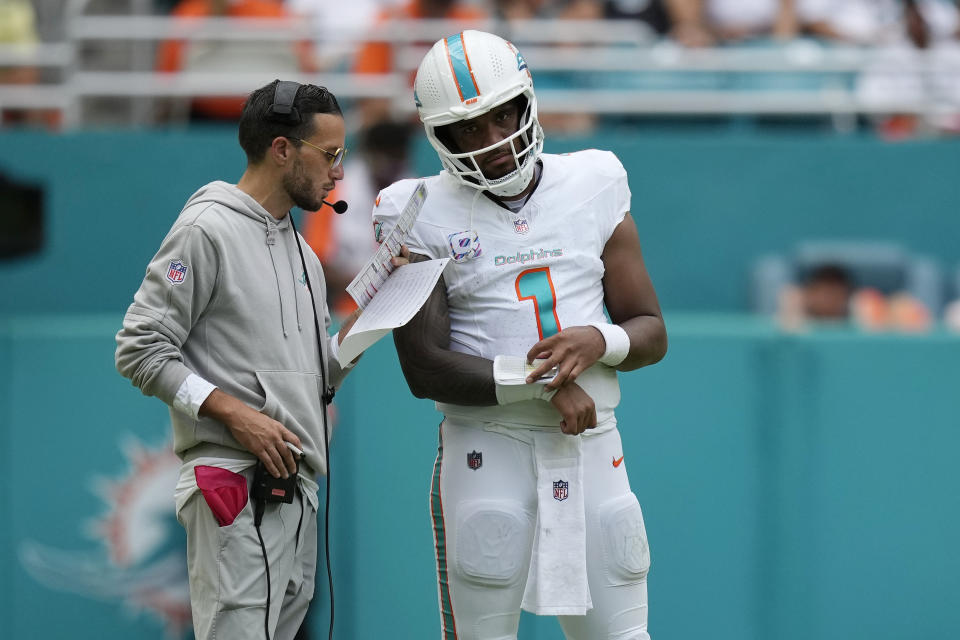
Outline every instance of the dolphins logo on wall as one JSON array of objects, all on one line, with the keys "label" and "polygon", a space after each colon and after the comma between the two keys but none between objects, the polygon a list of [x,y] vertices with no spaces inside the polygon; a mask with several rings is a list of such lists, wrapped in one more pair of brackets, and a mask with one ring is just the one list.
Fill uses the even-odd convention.
[{"label": "dolphins logo on wall", "polygon": [[90,598],[121,603],[135,613],[143,613],[163,624],[166,636],[172,639],[183,638],[192,629],[186,561],[186,535],[175,516],[173,494],[181,464],[169,444],[151,449],[131,436],[120,445],[128,464],[127,471],[119,477],[94,477],[93,490],[105,503],[104,513],[86,523],[85,534],[102,545],[102,549],[83,551],[57,549],[32,540],[23,541],[18,550],[19,558],[26,571],[36,580],[50,589],[75,593]]}]

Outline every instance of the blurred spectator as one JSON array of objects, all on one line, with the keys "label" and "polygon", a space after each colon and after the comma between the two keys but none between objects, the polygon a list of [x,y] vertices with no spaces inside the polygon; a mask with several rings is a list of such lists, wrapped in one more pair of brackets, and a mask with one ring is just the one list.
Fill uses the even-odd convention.
[{"label": "blurred spectator", "polygon": [[371,228],[371,215],[377,195],[382,189],[398,180],[412,175],[410,158],[411,124],[384,121],[376,124],[360,133],[360,144],[357,153],[348,155],[344,163],[344,178],[327,198],[329,202],[344,200],[349,204],[349,210],[343,214],[336,214],[328,206],[306,217],[304,237],[317,254],[323,264],[331,311],[343,318],[357,307],[344,289],[365,264],[378,246],[375,230]]},{"label": "blurred spectator", "polygon": [[66,27],[64,17],[64,0],[29,0],[28,4],[32,5],[36,20],[36,28],[40,41],[47,42],[62,41],[66,35]]},{"label": "blurred spectator", "polygon": [[[16,45],[28,48],[38,43],[35,11],[29,0],[0,0],[0,45]],[[38,78],[37,70],[33,67],[21,68],[0,68],[0,81],[4,84],[32,84],[37,82]]]},{"label": "blurred spectator", "polygon": [[[511,22],[532,19],[556,19],[568,21],[587,20],[593,21],[609,18],[642,20],[646,14],[641,10],[648,5],[658,4],[660,0],[619,1],[607,0],[524,0],[517,2],[507,0],[495,0],[493,17],[508,22],[501,29],[500,35],[509,39],[515,38]],[[570,135],[587,135],[596,128],[597,114],[587,112],[571,113],[541,112],[538,116],[541,126],[549,132]],[[597,85],[598,74],[573,71],[561,71],[541,70],[534,77],[535,86],[539,89],[571,90],[580,87],[592,87]],[[564,40],[550,43],[554,46],[572,48],[584,46],[578,43]]]},{"label": "blurred spectator", "polygon": [[[444,19],[468,22],[487,18],[487,11],[459,0],[408,0],[406,4],[381,10],[374,23],[374,27],[384,27],[394,20]],[[388,41],[369,41],[362,46],[358,54],[353,71],[359,74],[385,74],[398,70],[397,65],[395,45]],[[377,122],[390,119],[390,98],[367,98],[357,102],[362,126],[368,127]],[[438,38],[450,34],[437,34],[413,45],[422,49],[418,54],[425,52]],[[412,86],[416,69],[409,69],[409,83],[412,98]]]},{"label": "blurred spectator", "polygon": [[[314,71],[312,45],[307,42],[297,42],[288,47],[272,42],[190,41],[173,40],[160,43],[157,59],[157,70],[163,72],[196,71],[211,72],[234,71],[262,71],[272,77],[300,71],[310,72]],[[280,0],[181,0],[170,15],[186,19],[218,17],[257,19],[279,19],[291,17]],[[193,119],[236,120],[241,114],[245,97],[208,96],[195,98],[190,105],[190,114]]]},{"label": "blurred spectator", "polygon": [[826,264],[818,267],[811,272],[804,283],[802,288],[805,314],[809,317],[817,319],[834,320],[841,320],[847,318],[849,314],[849,304],[853,289],[853,284],[851,276],[847,269],[839,265],[833,264]]},{"label": "blurred spectator", "polygon": [[932,326],[932,316],[929,310],[918,300],[906,292],[898,292],[886,297],[878,289],[866,288],[855,292],[851,299],[851,316],[857,326],[868,331],[877,331],[892,330],[915,333],[929,330]]},{"label": "blurred spectator", "polygon": [[377,18],[379,12],[400,5],[408,0],[352,0],[341,2],[334,2],[330,0],[287,0],[285,6],[292,14],[301,16],[310,21],[314,36],[317,68],[321,71],[328,70],[348,71],[358,51],[362,35]]},{"label": "blurred spectator", "polygon": [[838,264],[824,264],[813,269],[799,285],[788,284],[780,294],[780,307],[778,314],[782,325],[787,328],[798,328],[808,321],[846,321],[849,315],[851,296],[853,292],[853,284],[851,275],[847,269]]},{"label": "blurred spectator", "polygon": [[[39,42],[35,9],[29,0],[0,0],[0,45],[16,45],[28,50]],[[4,125],[39,125],[56,127],[59,121],[59,114],[35,110],[17,109],[5,109],[0,114],[0,121]],[[40,74],[37,68],[30,66],[25,67],[0,67],[0,85],[26,85],[35,84],[40,81]]]},{"label": "blurred spectator", "polygon": [[604,0],[603,5],[603,16],[608,19],[635,20],[647,25],[653,33],[663,35],[669,32],[670,28],[669,17],[663,0]]},{"label": "blurred spectator", "polygon": [[956,9],[952,0],[798,0],[798,5],[812,34],[829,39],[847,43],[871,46],[885,46],[910,43],[918,48],[926,48],[932,40],[941,41],[956,38],[958,27]]},{"label": "blurred spectator", "polygon": [[950,302],[946,307],[944,313],[944,324],[947,329],[953,332],[960,333],[960,299]]},{"label": "blurred spectator", "polygon": [[[601,20],[605,17],[603,0],[562,0],[554,3],[542,3],[538,17],[549,17],[567,21],[588,20]],[[541,126],[548,132],[565,135],[588,135],[594,131],[597,121],[596,114],[588,112],[569,113],[541,112],[537,115]],[[590,83],[596,74],[585,74],[578,72],[539,71],[533,78],[535,86],[539,89],[554,89],[567,90]],[[572,48],[584,46],[582,44],[557,42],[556,45]]]},{"label": "blurred spectator", "polygon": [[162,14],[167,14],[171,13],[177,4],[179,0],[153,0],[153,8],[155,13]]},{"label": "blurred spectator", "polygon": [[678,42],[688,47],[705,47],[720,43],[735,42],[756,38],[773,38],[783,40],[794,38],[798,32],[798,21],[794,0],[666,0],[672,26],[671,36]]},{"label": "blurred spectator", "polygon": [[[925,129],[960,132],[960,16],[955,2],[951,0],[801,0],[806,7],[810,32],[830,40],[849,44],[880,47],[856,82],[856,95],[866,105],[874,109],[890,108],[890,115],[879,118],[876,125],[886,139],[910,138]],[[918,117],[915,112],[897,113],[905,105],[926,111],[926,117]]]},{"label": "blurred spectator", "polygon": [[888,296],[875,287],[856,288],[851,271],[842,265],[829,263],[812,268],[799,285],[788,285],[781,291],[778,315],[781,326],[788,330],[801,330],[810,323],[841,322],[852,321],[855,326],[868,331],[894,330],[912,332],[929,330],[932,323],[930,311],[916,298],[905,291],[896,291]]},{"label": "blurred spectator", "polygon": [[549,0],[493,0],[492,18],[509,22],[511,21],[532,19],[544,17],[543,11],[550,4]]},{"label": "blurred spectator", "polygon": [[603,18],[603,0],[566,0],[564,1],[556,2],[558,17],[568,20],[594,20]]},{"label": "blurred spectator", "polygon": [[787,329],[798,329],[812,320],[849,318],[856,325],[869,330],[896,330],[913,331],[926,329],[943,307],[944,278],[942,270],[936,261],[926,256],[909,252],[896,243],[867,240],[813,240],[800,243],[790,253],[763,255],[755,261],[751,271],[751,307],[757,312],[777,315]]}]

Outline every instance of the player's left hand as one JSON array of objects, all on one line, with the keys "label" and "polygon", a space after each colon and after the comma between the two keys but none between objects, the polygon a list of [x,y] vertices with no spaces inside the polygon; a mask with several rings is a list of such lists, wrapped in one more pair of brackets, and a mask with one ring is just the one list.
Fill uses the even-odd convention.
[{"label": "player's left hand", "polygon": [[578,435],[597,426],[597,415],[594,401],[579,385],[571,382],[560,389],[552,398],[551,402],[561,414],[562,418],[560,426],[563,433],[570,435]]},{"label": "player's left hand", "polygon": [[575,381],[580,374],[595,363],[603,354],[606,346],[603,336],[596,328],[589,326],[576,326],[565,329],[535,344],[527,353],[527,361],[531,363],[538,358],[545,360],[527,377],[527,384],[532,383],[550,371],[554,366],[558,367],[557,376],[544,386],[549,390],[558,389],[566,383]]},{"label": "player's left hand", "polygon": [[408,247],[404,244],[402,244],[400,254],[399,256],[395,256],[391,258],[391,263],[394,267],[398,267],[410,263],[410,252]]}]

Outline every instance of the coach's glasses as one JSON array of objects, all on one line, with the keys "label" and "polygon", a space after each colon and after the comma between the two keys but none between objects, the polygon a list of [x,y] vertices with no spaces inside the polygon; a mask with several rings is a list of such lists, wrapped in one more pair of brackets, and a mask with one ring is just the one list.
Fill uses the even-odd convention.
[{"label": "coach's glasses", "polygon": [[330,160],[330,168],[338,168],[342,163],[347,153],[347,149],[344,147],[339,147],[333,152],[329,151],[300,138],[291,138],[320,151],[327,155]]}]

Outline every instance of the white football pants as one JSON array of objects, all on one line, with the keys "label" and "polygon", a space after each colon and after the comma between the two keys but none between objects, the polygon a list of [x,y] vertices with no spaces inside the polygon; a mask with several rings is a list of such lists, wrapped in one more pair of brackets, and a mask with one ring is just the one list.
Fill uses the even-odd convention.
[{"label": "white football pants", "polygon": [[[537,520],[537,468],[533,441],[528,430],[512,430],[510,435],[485,429],[483,424],[447,418],[440,428],[440,444],[434,470],[430,505],[435,537],[442,640],[516,640]],[[641,509],[629,485],[619,432],[615,428],[604,433],[582,437],[583,493],[585,515],[587,579],[593,606],[584,616],[557,616],[567,640],[647,640],[647,574],[649,567],[649,551]],[[557,432],[558,439],[574,437]]]}]

